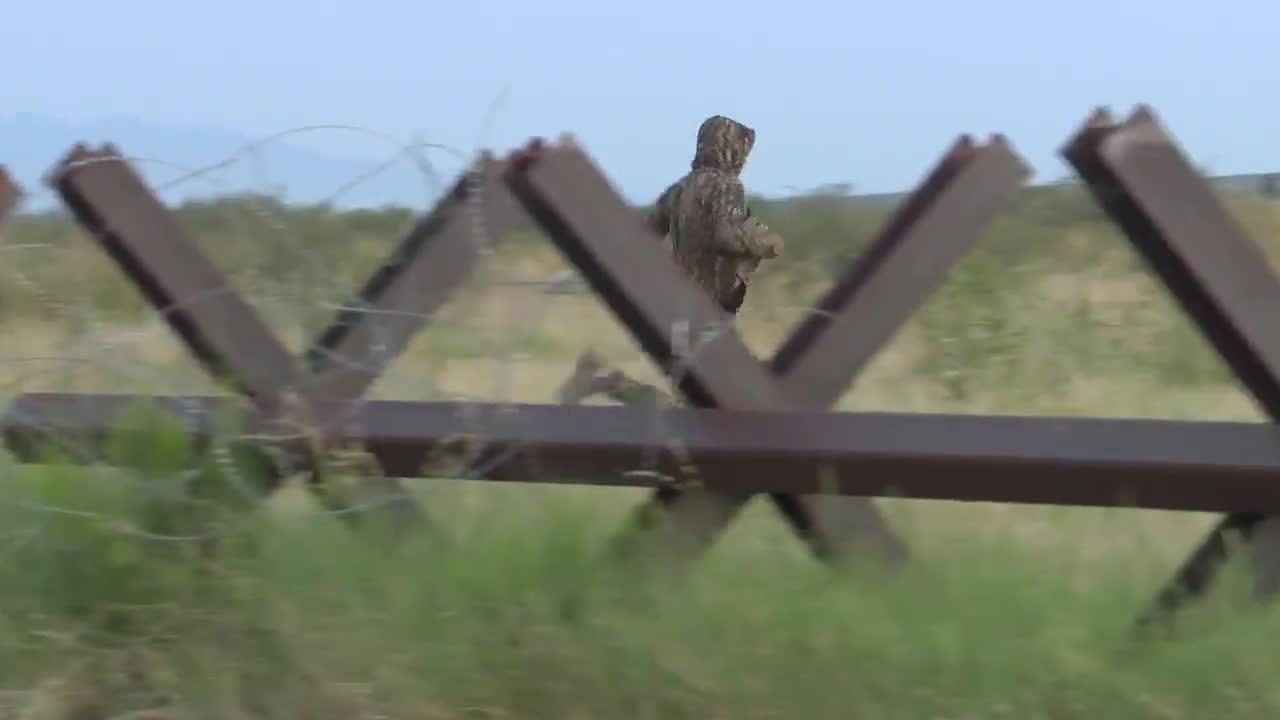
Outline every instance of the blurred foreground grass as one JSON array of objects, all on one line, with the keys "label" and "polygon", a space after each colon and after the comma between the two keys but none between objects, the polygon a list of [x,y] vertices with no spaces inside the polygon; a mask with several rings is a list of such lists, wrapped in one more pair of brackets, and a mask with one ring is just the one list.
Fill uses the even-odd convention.
[{"label": "blurred foreground grass", "polygon": [[868,568],[841,580],[810,560],[760,502],[732,529],[685,587],[621,572],[605,564],[604,548],[638,494],[579,489],[502,488],[503,496],[445,482],[422,496],[456,541],[445,546],[417,539],[393,548],[352,532],[333,517],[309,511],[302,495],[283,495],[265,512],[229,514],[213,525],[227,537],[218,560],[202,560],[189,541],[141,536],[157,478],[140,473],[113,478],[44,469],[9,481],[0,617],[0,676],[9,717],[132,717],[249,717],[278,718],[629,717],[875,717],[898,718],[1274,717],[1280,706],[1272,638],[1278,619],[1241,603],[1240,582],[1187,616],[1176,637],[1140,644],[1129,635],[1130,621],[1182,549],[1171,518],[1122,511],[890,504],[891,518],[913,543],[918,558],[906,573],[888,578]]},{"label": "blurred foreground grass", "polygon": [[[1280,704],[1270,632],[1280,620],[1242,603],[1240,577],[1190,616],[1172,641],[1134,643],[1128,624],[1213,518],[1200,514],[890,501],[881,503],[916,555],[905,574],[886,578],[868,568],[839,579],[814,564],[764,503],[756,503],[718,544],[687,587],[643,580],[605,565],[605,547],[643,493],[617,489],[494,486],[415,480],[415,492],[455,542],[445,547],[417,538],[395,548],[354,534],[293,487],[256,512],[220,506],[194,510],[174,492],[180,482],[222,477],[183,456],[180,436],[158,434],[154,441],[120,449],[126,470],[3,467],[0,548],[0,718],[107,718],[155,709],[155,717],[262,718],[654,717],[1087,718],[1276,717]],[[841,401],[842,408],[1256,420],[1260,417],[1215,357],[1112,230],[1077,195],[1066,191],[1021,200]],[[16,223],[4,243],[32,249],[0,272],[0,327],[8,343],[0,361],[0,386],[6,394],[42,389],[124,392],[205,392],[213,390],[159,320],[149,315],[87,243],[53,219]],[[564,267],[545,247],[525,241],[500,252],[415,342],[373,393],[398,400],[458,397],[546,402],[579,350],[591,344],[641,377],[658,377],[594,298],[551,295],[503,281],[546,278]],[[403,218],[275,209],[315,255],[289,255],[248,224],[262,213],[229,207],[187,209],[184,219],[294,348],[299,348],[371,267]],[[739,327],[752,350],[766,356],[882,217],[831,198],[805,198],[759,211],[788,236],[788,257],[760,273]],[[1273,201],[1231,196],[1231,208],[1274,258],[1280,245],[1280,210]],[[226,538],[215,561],[183,534],[209,531]]]}]

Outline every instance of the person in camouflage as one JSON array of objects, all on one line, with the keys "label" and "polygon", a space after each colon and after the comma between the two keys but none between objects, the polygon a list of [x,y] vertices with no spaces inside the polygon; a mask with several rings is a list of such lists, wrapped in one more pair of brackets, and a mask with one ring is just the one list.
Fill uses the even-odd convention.
[{"label": "person in camouflage", "polygon": [[[744,300],[749,280],[761,261],[778,257],[784,248],[782,238],[749,212],[740,174],[755,143],[755,130],[726,116],[715,115],[704,121],[698,130],[695,154],[689,172],[662,192],[647,219],[650,228],[665,239],[676,263],[730,315],[736,315]],[[574,369],[557,394],[561,402],[572,404],[599,393],[626,404],[673,404],[672,398],[655,387],[630,378],[618,370],[608,367],[596,352],[590,349],[580,355]]]}]

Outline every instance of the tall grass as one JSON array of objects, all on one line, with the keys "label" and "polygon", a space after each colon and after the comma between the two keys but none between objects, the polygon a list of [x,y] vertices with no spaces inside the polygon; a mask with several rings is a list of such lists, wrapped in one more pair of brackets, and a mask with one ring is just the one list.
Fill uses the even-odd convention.
[{"label": "tall grass", "polygon": [[228,513],[202,527],[224,539],[216,557],[202,556],[191,542],[148,532],[146,508],[155,504],[155,478],[140,470],[116,475],[44,469],[11,480],[4,522],[10,536],[0,569],[6,591],[0,598],[0,676],[15,709],[60,706],[43,717],[111,717],[147,710],[173,717],[807,717],[1272,717],[1280,708],[1270,636],[1278,619],[1242,604],[1237,583],[1186,618],[1174,637],[1141,641],[1130,634],[1129,621],[1165,573],[1162,527],[1118,511],[1087,516],[1044,508],[1022,508],[1011,522],[1044,525],[1052,540],[1011,542],[1011,533],[965,527],[940,506],[901,525],[916,544],[917,559],[905,573],[889,577],[869,567],[849,576],[835,576],[804,556],[763,505],[754,508],[684,585],[608,565],[604,549],[635,495],[512,488],[499,503],[459,486],[438,487],[423,497],[454,539],[447,546],[417,537],[389,546],[310,509],[299,495],[284,495],[263,510]]},{"label": "tall grass", "polygon": [[[353,530],[294,486],[258,504],[249,467],[193,453],[179,429],[161,424],[143,434],[121,433],[112,450],[114,468],[0,464],[0,718],[193,717],[224,718],[686,717],[1119,718],[1276,717],[1280,703],[1270,636],[1278,617],[1245,602],[1244,566],[1232,568],[1222,592],[1186,616],[1172,637],[1134,638],[1129,623],[1213,518],[1200,514],[900,501],[880,502],[914,551],[911,566],[891,576],[869,566],[838,575],[815,563],[764,503],[753,504],[685,583],[612,566],[606,548],[644,493],[600,488],[486,486],[446,480],[415,481],[412,488],[451,541],[412,536],[395,543]],[[1241,419],[1259,416],[1194,330],[1100,217],[1070,189],[1024,197],[841,400],[841,408]],[[40,246],[0,272],[0,327],[11,340],[0,371],[4,390],[66,389],[123,392],[205,392],[212,386],[85,240],[52,219],[29,219],[10,228],[3,243]],[[590,344],[640,376],[658,377],[596,301],[498,285],[494,279],[546,277],[562,266],[547,249],[528,239],[509,246],[418,338],[373,394],[397,399],[461,395],[546,402],[578,350]],[[407,214],[351,216],[275,208],[277,224],[314,240],[315,258],[295,263],[224,217],[236,207],[189,207],[183,218],[297,349],[376,260]],[[766,356],[827,283],[837,260],[854,256],[881,215],[814,198],[759,209],[789,240],[787,259],[760,273],[740,326],[752,350]],[[1274,253],[1280,220],[1273,202],[1231,197],[1232,212]]]}]

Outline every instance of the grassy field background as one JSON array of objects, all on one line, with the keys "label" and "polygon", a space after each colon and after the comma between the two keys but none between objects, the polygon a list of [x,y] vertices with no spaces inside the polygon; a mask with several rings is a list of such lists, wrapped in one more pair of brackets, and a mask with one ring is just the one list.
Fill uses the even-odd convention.
[{"label": "grassy field background", "polygon": [[[756,503],[716,546],[687,586],[639,578],[605,564],[606,545],[644,493],[600,488],[490,486],[441,480],[412,482],[426,509],[454,542],[411,537],[394,546],[354,534],[293,487],[255,513],[228,502],[194,505],[177,497],[183,483],[226,484],[225,466],[183,454],[181,435],[158,433],[152,441],[118,449],[129,470],[4,467],[0,529],[0,718],[192,717],[329,718],[859,717],[896,718],[1275,717],[1280,710],[1279,655],[1270,648],[1275,614],[1247,607],[1241,567],[1214,600],[1190,615],[1173,642],[1136,643],[1128,624],[1214,518],[1199,514],[882,500],[881,504],[916,556],[909,569],[890,578],[869,567],[836,576],[814,563],[764,503]],[[842,400],[839,408],[1259,420],[1259,414],[1203,341],[1078,187],[1027,191]],[[213,387],[100,253],[63,218],[27,216],[0,227],[0,387],[7,394],[38,389],[208,393]],[[502,247],[375,388],[374,396],[402,399],[467,398],[548,402],[579,350],[591,345],[631,372],[658,381],[657,374],[590,295],[549,295],[538,284],[566,268],[542,238],[527,232]],[[181,207],[178,217],[295,349],[303,347],[412,220],[404,208],[346,214],[244,197]],[[763,269],[742,312],[739,330],[756,353],[765,357],[884,219],[884,211],[821,194],[783,201],[755,200],[754,209],[788,239],[787,255]],[[1273,259],[1280,250],[1280,202],[1237,193],[1222,198]],[[223,539],[216,561],[203,557],[194,534]]]}]

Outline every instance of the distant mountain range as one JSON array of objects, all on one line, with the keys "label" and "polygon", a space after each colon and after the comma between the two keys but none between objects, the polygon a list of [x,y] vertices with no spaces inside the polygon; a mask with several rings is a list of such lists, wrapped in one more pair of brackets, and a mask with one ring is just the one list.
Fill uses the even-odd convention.
[{"label": "distant mountain range", "polygon": [[[43,176],[75,142],[95,145],[111,141],[132,159],[151,185],[158,188],[194,170],[232,159],[229,164],[201,177],[165,187],[164,198],[170,202],[191,197],[251,192],[269,193],[290,202],[315,202],[331,199],[337,207],[376,207],[388,204],[422,207],[440,192],[460,167],[458,160],[439,168],[434,181],[407,155],[393,161],[397,149],[392,143],[368,157],[354,157],[317,150],[287,138],[273,138],[240,155],[236,155],[259,139],[229,130],[150,123],[129,116],[109,115],[74,124],[32,112],[0,116],[0,163],[30,193],[23,209],[41,211],[53,205],[53,199],[42,183]],[[379,171],[379,166],[391,161],[390,166]],[[346,188],[336,199],[330,196]],[[431,160],[441,161],[438,153]]]},{"label": "distant mountain range", "polygon": [[[390,144],[370,157],[356,157],[318,150],[281,136],[257,144],[258,138],[228,130],[153,123],[122,115],[105,115],[86,122],[70,123],[31,112],[0,116],[0,162],[29,193],[22,210],[39,211],[56,207],[55,199],[43,186],[42,177],[76,141],[96,144],[112,142],[134,161],[152,186],[161,189],[165,202],[230,193],[266,193],[288,202],[312,203],[329,200],[337,208],[377,207],[389,204],[425,208],[446,188],[460,167],[459,160],[432,153],[431,162],[439,163],[433,176],[407,155],[395,160],[396,148]],[[1280,195],[1280,173],[1221,176],[1213,179],[1220,185]],[[850,196],[850,202],[883,203],[899,200],[903,193]],[[194,179],[172,182],[197,169],[209,167],[226,160],[227,164]],[[840,195],[846,190],[834,185],[825,191]]]}]

